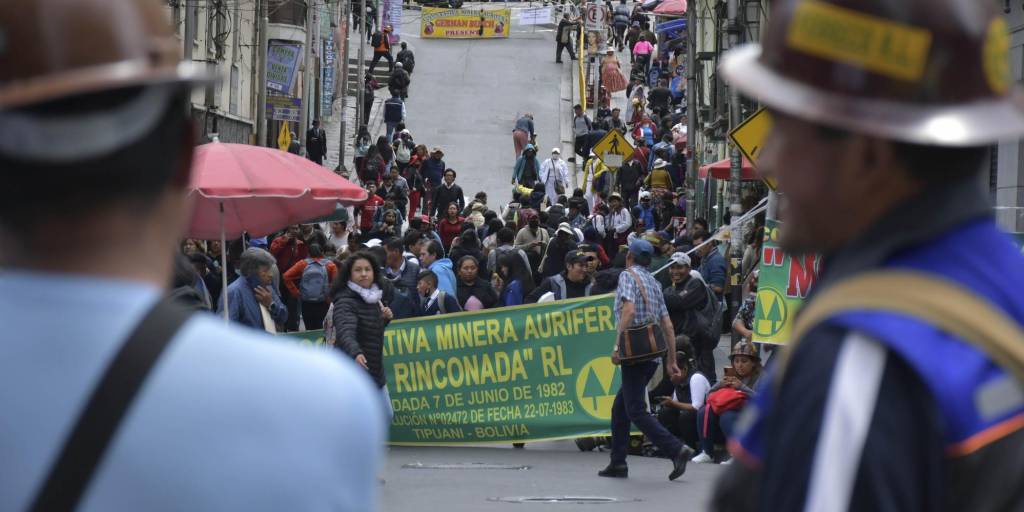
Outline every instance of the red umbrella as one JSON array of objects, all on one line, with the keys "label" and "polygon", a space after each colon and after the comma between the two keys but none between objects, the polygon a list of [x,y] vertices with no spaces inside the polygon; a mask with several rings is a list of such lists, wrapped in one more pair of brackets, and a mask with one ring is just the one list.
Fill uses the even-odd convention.
[{"label": "red umbrella", "polygon": [[686,13],[687,9],[687,0],[667,0],[655,8],[653,12],[657,14],[670,15],[682,15]]},{"label": "red umbrella", "polygon": [[315,163],[299,156],[275,149],[246,145],[214,142],[197,147],[193,165],[189,196],[195,201],[189,236],[200,239],[220,239],[222,244],[222,272],[225,321],[227,317],[226,237],[237,238],[244,232],[256,237],[267,235],[283,227],[332,213],[340,202],[347,205],[361,203],[367,199],[367,191]]},{"label": "red umbrella", "polygon": [[[717,179],[724,180],[730,179],[731,167],[731,159],[725,159],[714,163],[702,166],[699,171],[699,178],[706,178],[710,169],[711,176]],[[745,157],[742,158],[741,179],[744,181],[755,181],[760,180],[750,162]]]},{"label": "red umbrella", "polygon": [[200,146],[196,150],[190,193],[196,202],[188,236],[200,239],[215,239],[224,235],[235,239],[245,232],[255,237],[267,235],[283,227],[332,213],[339,202],[347,205],[361,203],[368,197],[365,190],[319,165],[302,157],[275,149],[255,146],[214,142]]}]

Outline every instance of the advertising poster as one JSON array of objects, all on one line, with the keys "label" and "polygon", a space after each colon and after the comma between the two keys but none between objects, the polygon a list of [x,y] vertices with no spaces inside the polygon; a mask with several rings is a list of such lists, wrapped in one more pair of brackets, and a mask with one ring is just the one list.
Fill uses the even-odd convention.
[{"label": "advertising poster", "polygon": [[788,343],[795,316],[816,282],[819,260],[818,255],[809,255],[797,257],[784,253],[777,244],[780,224],[776,221],[769,219],[766,223],[762,257],[759,268],[759,280],[753,326],[753,342],[780,344]]},{"label": "advertising poster", "polygon": [[421,38],[509,38],[511,19],[511,9],[488,10],[451,9],[437,8],[423,8],[421,20]]}]

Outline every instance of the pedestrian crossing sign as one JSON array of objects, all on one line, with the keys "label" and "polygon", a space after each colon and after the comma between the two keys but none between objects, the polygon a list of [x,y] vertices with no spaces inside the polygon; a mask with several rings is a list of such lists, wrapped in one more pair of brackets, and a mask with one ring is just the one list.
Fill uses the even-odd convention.
[{"label": "pedestrian crossing sign", "polygon": [[633,147],[618,130],[610,130],[593,148],[594,153],[602,160],[604,164],[611,168],[617,168],[621,167],[623,163],[631,157],[635,151]]}]

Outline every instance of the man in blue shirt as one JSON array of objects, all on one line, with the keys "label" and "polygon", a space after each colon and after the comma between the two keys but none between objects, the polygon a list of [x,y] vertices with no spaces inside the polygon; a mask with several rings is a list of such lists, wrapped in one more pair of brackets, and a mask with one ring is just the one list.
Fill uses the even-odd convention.
[{"label": "man in blue shirt", "polygon": [[[187,194],[196,132],[188,113],[192,88],[213,78],[179,59],[179,45],[158,3],[124,0],[53,1],[0,3],[0,33],[6,34],[0,90],[0,128],[50,136],[0,143],[0,168],[4,174],[4,200],[0,202],[0,324],[5,329],[0,357],[0,410],[4,411],[0,450],[0,510],[37,510],[51,499],[66,500],[63,509],[83,511],[158,510],[378,510],[377,479],[385,436],[383,406],[365,371],[337,353],[303,348],[299,344],[230,325],[212,315],[196,313],[163,336],[167,349],[159,350],[156,329],[133,336],[142,319],[172,313],[160,302],[170,281],[171,261],[191,215]],[[114,400],[95,391],[111,369],[131,382],[130,369],[142,374],[136,393],[118,400],[126,408],[123,416],[104,415],[113,423],[90,422],[93,399]],[[92,462],[72,468],[76,487],[52,487],[70,454],[100,447]],[[128,347],[150,350],[157,358],[148,371],[133,358],[121,358],[127,339],[139,340]],[[108,432],[110,442],[84,445],[70,434]],[[89,34],[97,41],[118,41],[122,44],[89,46],[70,34]],[[76,226],[58,240],[49,234]],[[40,194],[40,176],[47,177],[46,192]],[[76,247],[71,257],[61,248]]]},{"label": "man in blue shirt", "polygon": [[711,237],[711,235],[705,232],[698,232],[693,238],[693,242],[695,246],[708,242],[696,251],[701,260],[698,270],[705,282],[720,301],[722,299],[726,282],[726,263],[724,258],[717,249],[716,243]]},{"label": "man in blue shirt", "polygon": [[[683,474],[693,450],[683,444],[651,415],[647,411],[646,397],[647,385],[659,365],[657,360],[621,365],[621,385],[613,402],[611,423],[612,439],[611,460],[609,465],[598,473],[602,477],[624,478],[629,475],[626,461],[630,432],[630,424],[636,425],[673,463],[673,468],[669,475],[669,480],[674,480]],[[652,323],[661,328],[667,347],[667,354],[675,354],[674,330],[660,286],[648,270],[655,249],[647,240],[639,239],[630,243],[626,259],[626,271],[620,274],[615,299],[615,310],[617,318],[617,333],[620,338],[627,330]],[[665,359],[665,371],[670,376],[679,375],[680,371],[673,356]],[[617,345],[612,352],[612,362],[618,365],[620,356]]]}]

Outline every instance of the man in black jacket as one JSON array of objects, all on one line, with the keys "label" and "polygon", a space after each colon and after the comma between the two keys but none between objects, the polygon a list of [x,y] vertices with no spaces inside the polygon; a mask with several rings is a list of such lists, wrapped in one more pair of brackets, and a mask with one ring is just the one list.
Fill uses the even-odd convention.
[{"label": "man in black jacket", "polygon": [[572,60],[577,60],[574,49],[575,41],[573,34],[578,28],[578,23],[570,20],[570,15],[567,13],[563,15],[563,19],[559,22],[556,33],[556,40],[557,44],[556,53],[556,63],[562,63],[561,57],[563,48],[567,50]]},{"label": "man in black jacket", "polygon": [[462,190],[460,186],[454,183],[456,176],[456,170],[448,168],[444,172],[443,179],[443,183],[434,189],[432,205],[430,214],[437,218],[441,218],[446,214],[448,205],[453,202],[456,203],[460,212],[465,208],[465,198]]},{"label": "man in black jacket", "polygon": [[675,335],[684,335],[694,348],[694,356],[698,368],[713,385],[716,381],[713,350],[717,344],[710,328],[712,321],[707,314],[715,309],[708,307],[710,292],[703,281],[691,275],[690,258],[683,252],[672,255],[673,264],[669,268],[671,284],[664,289],[665,304],[675,329]]},{"label": "man in black jacket", "polygon": [[389,77],[388,84],[389,90],[393,96],[400,96],[403,100],[408,98],[408,88],[411,83],[411,79],[409,74],[404,68],[404,64],[401,62],[397,62]]},{"label": "man in black jacket", "polygon": [[308,159],[322,165],[324,156],[326,155],[327,148],[326,143],[326,133],[320,126],[319,120],[313,120],[312,127],[307,132],[306,143]]},{"label": "man in black jacket", "polygon": [[415,57],[413,52],[407,48],[407,43],[403,41],[400,44],[401,49],[397,55],[396,58],[397,63],[402,63],[405,70],[410,76],[412,74],[415,66]]},{"label": "man in black jacket", "polygon": [[384,275],[395,287],[399,291],[408,296],[415,296],[418,277],[420,269],[418,263],[410,259],[405,258],[403,254],[403,242],[402,238],[394,237],[385,244],[386,256],[384,270]]},{"label": "man in black jacket", "polygon": [[577,245],[575,233],[569,224],[564,222],[557,225],[557,230],[553,239],[549,242],[543,264],[540,273],[542,277],[549,277],[559,274],[564,267],[558,263],[565,259],[566,255],[575,250]]},{"label": "man in black jacket", "polygon": [[546,278],[523,301],[528,304],[537,303],[544,294],[551,292],[554,296],[554,300],[560,300],[590,296],[593,288],[593,280],[589,277],[588,266],[592,256],[585,252],[577,250],[572,250],[564,258],[566,271]]}]

